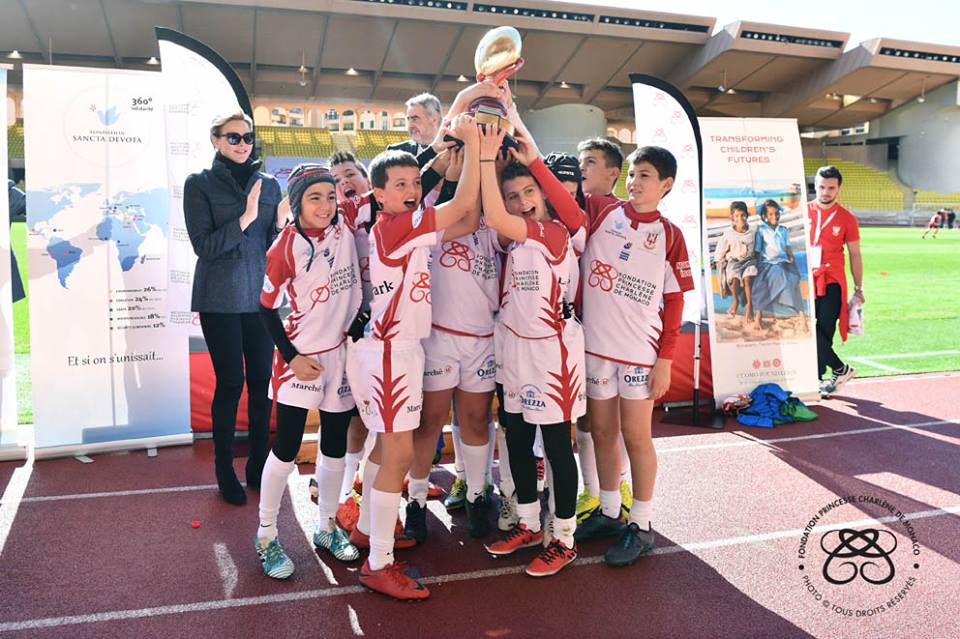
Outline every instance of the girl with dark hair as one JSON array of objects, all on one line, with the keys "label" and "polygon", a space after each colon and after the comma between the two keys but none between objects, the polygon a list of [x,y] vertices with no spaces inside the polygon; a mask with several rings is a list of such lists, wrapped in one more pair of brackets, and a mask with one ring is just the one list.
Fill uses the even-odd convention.
[{"label": "girl with dark hair", "polygon": [[772,314],[785,310],[793,316],[799,316],[802,324],[806,324],[806,317],[800,285],[800,274],[790,244],[789,232],[785,227],[778,225],[782,212],[778,202],[768,198],[762,206],[763,220],[756,232],[754,247],[759,263],[758,272],[752,286],[753,305],[756,310],[754,328],[759,331],[762,327],[762,313]]},{"label": "girl with dark hair", "polygon": [[270,404],[267,395],[273,346],[258,316],[258,298],[266,266],[266,252],[286,218],[278,207],[281,197],[280,186],[274,177],[260,172],[260,162],[251,158],[254,139],[252,120],[242,112],[216,119],[211,129],[211,142],[217,152],[211,167],[188,177],[184,185],[184,215],[189,238],[198,257],[193,283],[192,310],[199,313],[200,322],[215,372],[216,386],[211,407],[215,453],[216,478],[222,496],[229,504],[245,504],[246,496],[233,468],[233,446],[237,409],[245,380],[247,384],[250,451],[246,466],[246,483],[249,488],[258,489],[268,450]]}]

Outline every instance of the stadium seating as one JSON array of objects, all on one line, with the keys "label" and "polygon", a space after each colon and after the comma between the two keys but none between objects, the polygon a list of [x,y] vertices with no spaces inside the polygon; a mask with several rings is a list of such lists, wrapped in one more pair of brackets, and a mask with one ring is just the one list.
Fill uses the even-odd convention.
[{"label": "stadium seating", "polygon": [[304,157],[327,157],[333,154],[336,149],[330,133],[327,129],[311,128],[296,128],[257,126],[257,134],[264,145],[264,155]]},{"label": "stadium seating", "polygon": [[960,192],[948,193],[942,193],[918,190],[915,199],[916,204],[921,205],[928,204],[938,206],[953,206],[960,207]]},{"label": "stadium seating", "polygon": [[356,152],[358,159],[365,160],[371,159],[381,152],[390,144],[403,141],[409,139],[408,133],[403,131],[359,130],[357,130],[355,141]]},{"label": "stadium seating", "polygon": [[868,165],[857,162],[828,157],[825,161],[820,158],[804,158],[805,175],[814,176],[817,169],[825,164],[836,165],[843,175],[843,187],[840,199],[844,205],[853,210],[902,210],[904,206],[904,194],[896,185],[887,172]]},{"label": "stadium seating", "polygon": [[16,124],[7,128],[8,157],[13,158],[24,158],[24,133],[22,121],[18,121]]}]

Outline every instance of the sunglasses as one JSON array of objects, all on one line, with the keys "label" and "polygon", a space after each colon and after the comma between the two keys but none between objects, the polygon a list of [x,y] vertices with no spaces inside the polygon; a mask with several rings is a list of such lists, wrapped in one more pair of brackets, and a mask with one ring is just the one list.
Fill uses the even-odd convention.
[{"label": "sunglasses", "polygon": [[228,144],[235,146],[239,144],[242,140],[245,144],[250,145],[254,144],[255,137],[253,133],[249,132],[241,135],[241,134],[234,132],[228,132],[230,133],[216,135],[216,137],[226,138]]}]

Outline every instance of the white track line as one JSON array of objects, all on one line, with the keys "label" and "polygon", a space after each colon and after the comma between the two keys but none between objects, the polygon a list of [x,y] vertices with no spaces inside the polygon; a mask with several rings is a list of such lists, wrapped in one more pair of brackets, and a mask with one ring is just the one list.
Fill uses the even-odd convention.
[{"label": "white track line", "polygon": [[884,364],[879,363],[868,357],[847,357],[848,360],[854,363],[874,368],[888,372],[897,373],[906,373],[908,371]]},{"label": "white track line", "polygon": [[[212,600],[189,603],[57,617],[52,617],[0,623],[0,632],[9,632],[83,624],[135,619],[280,603],[361,593],[366,590],[360,586],[340,586],[327,588],[251,597]],[[652,551],[653,556],[761,543],[768,540],[794,537],[803,533],[803,529],[790,529],[765,533],[661,547]],[[419,581],[426,584],[442,584],[523,573],[526,567],[522,565],[450,574],[424,578]],[[813,528],[814,532],[900,521],[897,517],[889,516],[881,518],[868,518]],[[905,514],[905,519],[914,520],[960,513],[960,505],[946,507]],[[602,554],[578,559],[570,569],[598,564],[604,561]]]},{"label": "white track line", "polygon": [[[950,420],[936,420],[907,425],[898,425],[881,422],[879,426],[850,430],[766,439],[750,439],[697,445],[657,448],[657,453],[669,453],[755,446],[767,446],[780,443],[831,438],[895,430],[915,430],[936,426],[960,424],[960,418]],[[16,503],[54,502],[81,499],[103,498],[211,490],[218,488],[216,484],[128,490],[108,492],[86,493],[17,498]],[[290,481],[304,483],[309,479],[309,475],[292,475]],[[5,494],[1,504],[13,503],[14,499]],[[729,434],[737,434],[732,431],[725,431]]]},{"label": "white track line", "polygon": [[902,353],[883,355],[871,355],[866,357],[870,359],[883,359],[881,360],[892,359],[917,358],[926,357],[948,355],[960,354],[960,350],[943,350],[939,351],[916,352],[910,353]]}]

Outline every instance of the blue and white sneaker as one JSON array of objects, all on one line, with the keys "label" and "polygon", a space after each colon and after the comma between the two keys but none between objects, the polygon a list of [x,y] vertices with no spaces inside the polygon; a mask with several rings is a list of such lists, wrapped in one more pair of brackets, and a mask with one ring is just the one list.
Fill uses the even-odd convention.
[{"label": "blue and white sneaker", "polygon": [[272,540],[265,546],[262,544],[268,540],[256,538],[255,541],[255,548],[260,559],[264,574],[275,579],[287,579],[294,573],[294,565],[285,552],[278,538]]},{"label": "blue and white sneaker", "polygon": [[359,550],[349,541],[347,533],[340,526],[335,526],[333,531],[328,531],[318,523],[313,534],[313,543],[316,548],[326,550],[332,554],[338,560],[347,562],[357,560],[360,556]]}]

